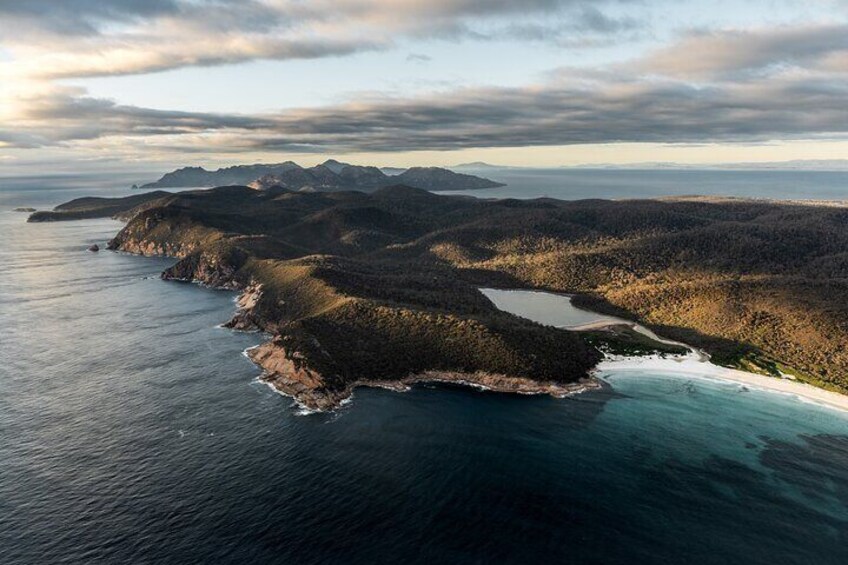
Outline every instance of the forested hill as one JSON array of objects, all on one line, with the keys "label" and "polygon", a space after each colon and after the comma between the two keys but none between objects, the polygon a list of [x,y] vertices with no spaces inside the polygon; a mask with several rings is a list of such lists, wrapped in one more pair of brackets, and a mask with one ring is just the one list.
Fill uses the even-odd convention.
[{"label": "forested hill", "polygon": [[[443,196],[399,185],[374,192],[298,193],[278,188],[262,192],[234,186],[172,195],[144,206],[112,243],[114,248],[182,257],[170,275],[241,287],[259,282],[264,289],[258,308],[265,328],[299,344],[322,343],[321,363],[342,380],[363,371],[378,377],[421,369],[429,355],[439,367],[519,373],[540,378],[573,378],[593,362],[579,341],[543,331],[538,335],[495,312],[476,290],[478,284],[505,287],[530,287],[585,294],[596,306],[641,319],[664,334],[708,349],[721,364],[795,373],[817,384],[848,389],[848,209],[751,201],[632,201],[482,200]],[[558,346],[564,353],[548,358]]]},{"label": "forested hill", "polygon": [[352,165],[331,159],[313,167],[305,168],[291,161],[273,165],[234,166],[211,171],[198,167],[186,167],[166,174],[156,182],[145,184],[142,188],[165,188],[208,187],[232,185],[249,185],[254,188],[265,189],[276,186],[298,191],[334,191],[357,190],[368,192],[395,184],[401,184],[429,190],[463,190],[492,188],[504,185],[491,180],[467,174],[457,173],[440,167],[415,167],[390,174],[376,167]]}]

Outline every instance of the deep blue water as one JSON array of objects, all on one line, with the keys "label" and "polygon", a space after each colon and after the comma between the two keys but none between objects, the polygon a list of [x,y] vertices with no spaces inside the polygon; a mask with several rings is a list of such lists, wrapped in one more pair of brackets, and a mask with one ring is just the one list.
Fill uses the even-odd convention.
[{"label": "deep blue water", "polygon": [[262,337],[220,329],[233,310],[233,294],[157,279],[169,260],[84,251],[91,242],[105,243],[121,226],[112,220],[26,225],[25,215],[7,211],[16,206],[44,207],[107,188],[13,190],[0,186],[0,493],[0,563],[397,563],[487,563],[491,562],[848,564],[848,416],[786,397],[710,381],[652,375],[609,375],[610,389],[565,400],[484,393],[459,388],[421,387],[403,395],[381,390],[358,390],[353,402],[335,414],[298,416],[288,400],[256,381],[257,369],[240,354]]}]

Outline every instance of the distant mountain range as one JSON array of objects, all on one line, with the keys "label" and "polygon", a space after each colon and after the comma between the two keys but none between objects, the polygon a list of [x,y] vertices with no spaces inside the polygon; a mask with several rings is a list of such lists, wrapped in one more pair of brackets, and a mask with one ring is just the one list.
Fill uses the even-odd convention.
[{"label": "distant mountain range", "polygon": [[291,161],[278,164],[235,166],[209,171],[201,167],[185,167],[166,174],[156,182],[145,184],[140,188],[177,188],[246,185],[259,190],[279,186],[290,190],[320,192],[354,190],[369,192],[388,186],[399,184],[434,191],[485,189],[503,186],[503,184],[473,175],[458,173],[439,167],[415,167],[407,169],[388,169],[389,173],[376,167],[354,165],[331,159],[317,166],[305,168]]},{"label": "distant mountain range", "polygon": [[479,172],[488,171],[497,171],[517,169],[533,168],[535,167],[522,167],[503,165],[490,164],[485,162],[479,161],[475,162],[464,163],[452,166],[451,165],[451,170],[458,171]]}]

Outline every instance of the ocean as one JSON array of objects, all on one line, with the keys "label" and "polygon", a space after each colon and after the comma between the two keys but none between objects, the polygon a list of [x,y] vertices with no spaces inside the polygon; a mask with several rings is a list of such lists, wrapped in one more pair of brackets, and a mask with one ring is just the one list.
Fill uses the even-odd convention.
[{"label": "ocean", "polygon": [[26,214],[9,211],[18,205],[45,208],[81,195],[130,193],[107,182],[46,180],[0,182],[0,528],[0,563],[532,563],[843,564],[848,562],[848,415],[784,396],[717,381],[646,373],[609,374],[607,389],[564,399],[506,395],[446,386],[420,386],[404,394],[381,390],[357,390],[352,402],[333,414],[300,415],[291,402],[258,381],[258,370],[241,353],[263,337],[219,328],[233,313],[235,294],[157,278],[171,260],[85,250],[92,243],[104,244],[121,226],[113,219],[27,225]]},{"label": "ocean", "polygon": [[674,196],[703,195],[757,198],[833,200],[848,200],[848,171],[714,170],[672,170],[576,169],[493,169],[467,172],[505,183],[504,187],[482,190],[447,192],[443,194],[462,194],[485,198],[529,198],[548,197],[568,200],[593,198],[616,199],[651,198]]}]

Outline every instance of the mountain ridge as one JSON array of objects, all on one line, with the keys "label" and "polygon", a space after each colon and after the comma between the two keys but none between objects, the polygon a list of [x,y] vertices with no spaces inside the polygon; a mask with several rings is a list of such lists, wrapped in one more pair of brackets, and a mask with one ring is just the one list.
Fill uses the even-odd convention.
[{"label": "mountain ridge", "polygon": [[413,167],[394,174],[387,174],[378,167],[356,165],[329,159],[317,166],[305,168],[292,161],[276,164],[263,165],[259,164],[233,166],[210,171],[200,167],[184,167],[165,174],[157,181],[141,185],[142,189],[165,188],[192,188],[235,185],[246,185],[262,190],[276,185],[296,191],[333,191],[356,190],[370,192],[382,187],[397,184],[402,184],[434,191],[445,190],[467,190],[493,188],[505,185],[496,181],[437,167]]}]

